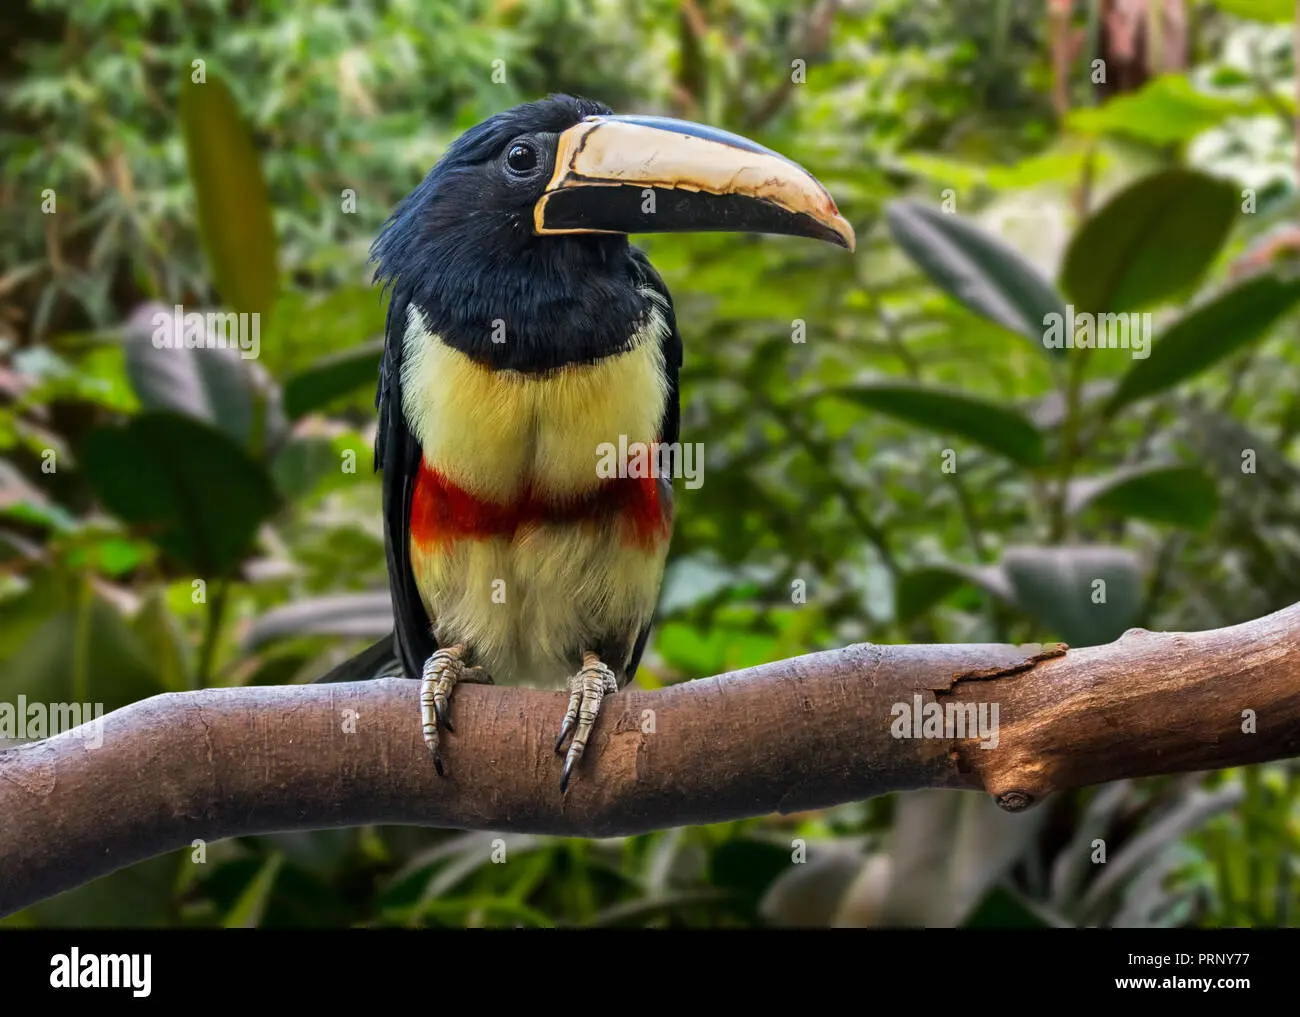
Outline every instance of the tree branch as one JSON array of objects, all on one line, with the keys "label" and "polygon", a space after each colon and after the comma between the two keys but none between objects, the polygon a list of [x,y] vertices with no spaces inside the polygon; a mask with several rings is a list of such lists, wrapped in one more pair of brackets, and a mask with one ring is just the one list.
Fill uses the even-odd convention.
[{"label": "tree branch", "polygon": [[[971,645],[849,646],[649,692],[628,691],[607,699],[582,768],[565,798],[559,792],[560,763],[551,749],[566,700],[565,693],[471,685],[458,688],[453,707],[457,733],[444,735],[448,778],[438,779],[421,737],[416,682],[397,679],[330,685],[210,689],[157,696],[104,716],[100,745],[81,728],[0,754],[0,912],[5,914],[129,864],[203,840],[272,832],[385,823],[600,837],[836,805],[892,791],[925,788],[984,789],[1009,810],[1023,809],[1055,791],[1124,778],[1243,765],[1300,755],[1300,608],[1299,604],[1245,624],[1206,632],[1157,634],[1135,629],[1101,647]],[[916,703],[985,708],[986,721],[997,707],[996,746],[982,749],[979,737],[912,737],[912,719],[899,714]]]}]

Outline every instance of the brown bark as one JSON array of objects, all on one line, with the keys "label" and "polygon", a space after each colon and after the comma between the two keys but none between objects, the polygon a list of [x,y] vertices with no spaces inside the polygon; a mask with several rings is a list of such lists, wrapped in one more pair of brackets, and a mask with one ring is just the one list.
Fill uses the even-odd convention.
[{"label": "brown bark", "polygon": [[[437,777],[421,737],[416,682],[397,679],[330,685],[212,689],[154,697],[105,716],[100,746],[74,732],[0,753],[0,913],[7,913],[131,863],[202,840],[269,832],[386,823],[600,837],[773,813],[801,811],[916,787],[984,789],[1010,810],[1023,809],[1055,791],[1123,778],[1242,765],[1300,755],[1300,604],[1242,625],[1199,633],[1131,632],[1102,647],[968,645],[848,646],[649,692],[627,691],[607,698],[585,760],[565,798],[553,742],[566,700],[565,693],[483,686],[458,687],[452,709],[456,732],[444,736],[445,780]],[[928,704],[998,704],[998,742],[992,749],[973,739],[895,737],[897,703],[913,705],[915,695]]]}]

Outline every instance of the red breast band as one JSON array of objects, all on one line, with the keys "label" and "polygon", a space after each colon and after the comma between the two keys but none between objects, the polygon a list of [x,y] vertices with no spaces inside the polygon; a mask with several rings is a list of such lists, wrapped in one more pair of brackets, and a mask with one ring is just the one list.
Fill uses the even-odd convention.
[{"label": "red breast band", "polygon": [[422,459],[411,504],[411,540],[418,545],[430,545],[457,540],[511,535],[526,524],[600,522],[615,517],[623,522],[621,532],[624,542],[651,548],[669,536],[671,507],[662,504],[657,478],[609,478],[589,493],[566,501],[538,497],[531,489],[511,503],[501,504],[487,501],[455,485]]}]

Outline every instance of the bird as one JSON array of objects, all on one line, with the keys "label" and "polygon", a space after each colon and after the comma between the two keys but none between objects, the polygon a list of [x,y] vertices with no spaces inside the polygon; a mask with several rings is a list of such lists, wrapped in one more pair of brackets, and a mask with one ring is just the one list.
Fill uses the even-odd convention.
[{"label": "bird", "polygon": [[[681,336],[670,291],[630,233],[725,231],[801,236],[855,249],[854,232],[823,185],[795,162],[737,134],[665,116],[619,115],[592,99],[557,94],[496,113],[459,136],[384,224],[371,249],[375,281],[389,298],[376,399],[375,469],[381,472],[386,560],[395,632],[355,659],[368,669],[395,662],[403,676],[420,680],[420,728],[438,774],[445,777],[442,731],[453,732],[452,693],[461,683],[519,684],[569,691],[555,746],[563,796],[585,754],[604,701],[632,681],[645,650],[662,581],[674,520],[673,474],[679,471]],[[651,447],[650,469],[601,470],[598,461],[610,448]],[[318,680],[352,680],[356,664]]]}]

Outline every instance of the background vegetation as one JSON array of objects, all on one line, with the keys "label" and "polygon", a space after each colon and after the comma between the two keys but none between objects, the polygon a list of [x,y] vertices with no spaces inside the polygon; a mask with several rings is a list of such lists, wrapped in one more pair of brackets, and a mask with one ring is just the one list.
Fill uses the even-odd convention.
[{"label": "background vegetation", "polygon": [[[964,0],[660,0],[163,2],[152,0],[20,0],[0,48],[0,701],[102,702],[107,710],[167,689],[309,681],[388,628],[378,484],[371,471],[372,399],[383,313],[365,258],[378,226],[459,132],[493,112],[555,90],[594,96],[619,109],[687,116],[748,134],[802,162],[825,182],[859,232],[857,257],[800,240],[712,235],[642,238],[676,298],[686,344],[683,439],[705,443],[705,485],[682,492],[660,623],[638,681],[648,688],[853,641],[1110,641],[1130,626],[1198,630],[1248,619],[1300,599],[1300,354],[1297,350],[1295,66],[1291,0]],[[580,925],[925,924],[1293,925],[1300,910],[1300,778],[1292,763],[1111,785],[1059,797],[1025,816],[1004,816],[977,794],[901,794],[822,811],[598,842],[506,835],[507,864],[493,864],[489,835],[386,827],[236,839],[153,859],[26,910],[3,924],[296,925]],[[263,313],[259,359],[152,348],[150,314],[175,304]],[[1151,312],[1152,351],[1045,349],[1043,317],[1068,303],[1093,312]]]}]

